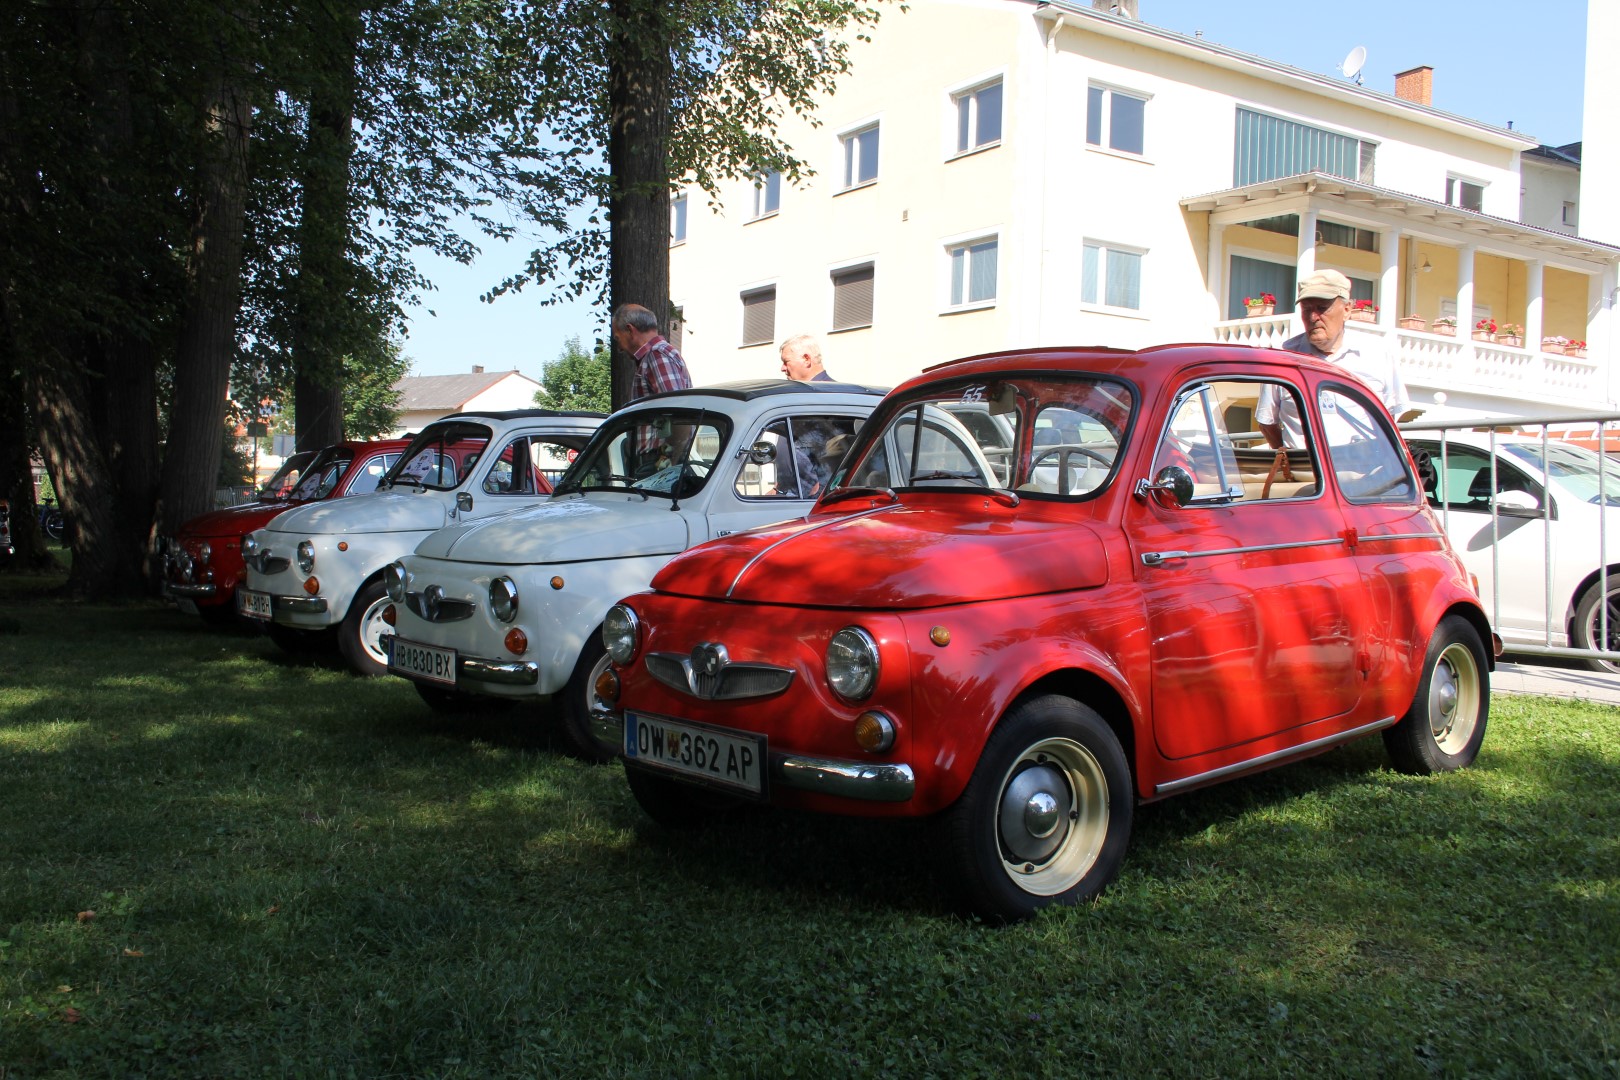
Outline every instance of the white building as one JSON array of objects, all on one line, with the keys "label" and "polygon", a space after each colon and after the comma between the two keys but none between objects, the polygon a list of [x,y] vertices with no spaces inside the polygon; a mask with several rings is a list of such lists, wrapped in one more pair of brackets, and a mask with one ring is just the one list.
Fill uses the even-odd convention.
[{"label": "white building", "polygon": [[542,389],[541,384],[515,370],[488,372],[476,364],[468,374],[433,376],[408,376],[397,381],[392,388],[400,394],[398,427],[391,434],[395,436],[418,431],[431,422],[451,413],[475,411],[503,411],[536,407],[536,393]]},{"label": "white building", "polygon": [[[683,351],[699,383],[775,372],[780,340],[800,331],[820,336],[828,369],[838,378],[891,385],[941,360],[992,350],[1054,343],[1134,347],[1173,341],[1276,343],[1298,331],[1291,309],[1296,270],[1333,267],[1351,276],[1357,295],[1378,304],[1377,321],[1352,324],[1351,332],[1384,335],[1427,417],[1588,413],[1616,405],[1610,326],[1620,248],[1576,237],[1562,222],[1521,222],[1521,185],[1527,205],[1578,203],[1578,189],[1600,190],[1589,168],[1575,174],[1575,197],[1544,191],[1522,157],[1537,143],[1513,131],[1491,127],[1428,106],[1428,68],[1403,74],[1395,95],[1336,80],[1075,3],[1024,0],[915,0],[906,13],[888,12],[870,43],[855,43],[853,70],[808,122],[785,129],[786,139],[818,172],[799,188],[769,178],[722,192],[723,210],[710,211],[700,191],[676,199],[671,253],[672,300],[683,313]],[[1474,341],[1469,332],[1476,320],[1523,326],[1520,344]],[[1244,298],[1276,294],[1277,313],[1246,319]],[[1544,337],[1589,342],[1585,357],[1566,355]],[[1454,337],[1429,332],[1444,315],[1462,322]],[[1403,315],[1422,318],[1425,329],[1402,329]]]}]

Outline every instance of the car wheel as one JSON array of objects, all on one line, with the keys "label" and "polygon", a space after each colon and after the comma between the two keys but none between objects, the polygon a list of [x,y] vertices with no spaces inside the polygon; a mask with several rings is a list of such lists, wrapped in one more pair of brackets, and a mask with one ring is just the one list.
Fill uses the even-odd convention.
[{"label": "car wheel", "polygon": [[331,636],[329,631],[307,630],[270,623],[266,627],[266,632],[272,642],[285,652],[295,656],[307,656],[326,651],[331,646]]},{"label": "car wheel", "polygon": [[421,700],[437,713],[458,714],[492,713],[509,709],[515,702],[508,699],[470,694],[440,687],[413,682],[416,691]]},{"label": "car wheel", "polygon": [[612,711],[595,693],[596,678],[608,667],[610,662],[598,632],[593,631],[587,638],[562,695],[560,714],[564,729],[577,756],[586,761],[596,763],[608,761],[614,756],[613,751],[596,740],[591,731],[591,716],[594,711]]},{"label": "car wheel", "polygon": [[[1620,651],[1620,575],[1609,577],[1606,604],[1599,604],[1603,594],[1603,580],[1596,582],[1585,591],[1577,603],[1573,631],[1574,646],[1583,649],[1599,649],[1609,651]],[[1583,662],[1592,670],[1603,672],[1620,672],[1620,663],[1599,659],[1588,659]],[[1603,619],[1607,619],[1607,636],[1604,635]]]},{"label": "car wheel", "polygon": [[698,829],[740,807],[741,800],[700,786],[669,779],[643,769],[627,767],[625,771],[631,793],[646,814],[661,826],[676,830]]},{"label": "car wheel", "polygon": [[382,647],[382,637],[393,632],[381,616],[389,602],[383,582],[379,579],[366,584],[357,592],[341,625],[338,637],[339,650],[353,672],[363,676],[377,676],[386,674],[388,658]]},{"label": "car wheel", "polygon": [[1050,694],[1025,701],[1009,712],[989,739],[965,791],[944,817],[946,849],[970,911],[994,922],[1024,919],[1049,904],[1075,904],[1095,897],[1117,874],[1130,838],[1134,807],[1130,768],[1117,738],[1096,712],[1069,698]]},{"label": "car wheel", "polygon": [[1416,695],[1407,713],[1394,726],[1383,731],[1386,748],[1396,770],[1421,775],[1464,768],[1474,761],[1486,732],[1489,703],[1489,679],[1485,651],[1475,627],[1459,616],[1448,616],[1437,627],[1429,645]]}]

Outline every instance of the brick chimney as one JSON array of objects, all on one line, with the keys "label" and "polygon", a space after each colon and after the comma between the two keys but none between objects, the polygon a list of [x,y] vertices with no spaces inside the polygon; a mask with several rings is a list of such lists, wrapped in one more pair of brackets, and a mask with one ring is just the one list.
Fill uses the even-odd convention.
[{"label": "brick chimney", "polygon": [[1101,11],[1139,21],[1138,6],[1138,0],[1092,0],[1092,9]]},{"label": "brick chimney", "polygon": [[472,365],[472,373],[477,374],[485,373],[485,369],[483,365]]},{"label": "brick chimney", "polygon": [[1433,67],[1425,65],[1395,75],[1395,97],[1426,106],[1432,106]]}]

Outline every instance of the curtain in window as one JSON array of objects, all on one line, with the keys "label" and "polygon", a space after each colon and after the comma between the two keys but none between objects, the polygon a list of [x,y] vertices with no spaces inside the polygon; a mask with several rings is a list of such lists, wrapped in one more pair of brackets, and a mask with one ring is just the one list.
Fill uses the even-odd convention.
[{"label": "curtain in window", "polygon": [[1276,263],[1233,255],[1230,261],[1228,283],[1228,299],[1225,319],[1236,319],[1246,317],[1244,298],[1271,292],[1276,298],[1275,314],[1291,313],[1295,308],[1296,270],[1293,265]]},{"label": "curtain in window", "polygon": [[1114,307],[1137,309],[1141,307],[1140,289],[1141,283],[1141,257],[1138,253],[1109,250],[1107,261],[1107,274],[1105,292],[1105,304]]},{"label": "curtain in window", "polygon": [[1236,111],[1236,126],[1234,164],[1234,186],[1241,186],[1270,179],[1316,171],[1353,180],[1361,179],[1363,171],[1371,173],[1373,163],[1371,153],[1363,165],[1363,144],[1357,139],[1238,107]]},{"label": "curtain in window", "polygon": [[977,127],[975,145],[983,145],[1001,140],[1002,133],[1002,108],[1003,88],[1000,82],[980,89],[976,94]]},{"label": "curtain in window", "polygon": [[774,332],[776,294],[775,286],[742,295],[743,319],[742,345],[768,344],[774,341]]},{"label": "curtain in window", "polygon": [[872,322],[874,271],[873,265],[865,266],[837,272],[832,275],[833,293],[833,306],[832,329],[839,330],[870,326]]},{"label": "curtain in window", "polygon": [[970,249],[971,272],[969,284],[968,302],[991,300],[996,297],[997,261],[997,242],[992,241],[979,244]]}]

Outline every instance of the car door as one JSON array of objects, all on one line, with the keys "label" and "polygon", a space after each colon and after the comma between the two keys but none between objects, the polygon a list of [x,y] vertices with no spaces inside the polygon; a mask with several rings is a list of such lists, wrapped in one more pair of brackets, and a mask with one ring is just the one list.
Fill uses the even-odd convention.
[{"label": "car door", "polygon": [[694,523],[694,542],[806,515],[827,483],[862,419],[858,414],[834,412],[823,407],[772,413],[743,434],[732,454],[732,470],[720,470],[709,507],[706,536],[695,535],[702,525]]},{"label": "car door", "polygon": [[[1495,629],[1505,637],[1521,641],[1542,641],[1547,623],[1545,566],[1556,566],[1557,552],[1548,545],[1556,542],[1556,532],[1549,536],[1544,512],[1546,493],[1542,485],[1504,455],[1497,455],[1494,482],[1488,450],[1448,441],[1442,456],[1440,440],[1411,439],[1411,448],[1427,450],[1435,467],[1435,483],[1424,490],[1436,512],[1455,550],[1478,581],[1483,606]],[[1494,522],[1492,515],[1493,493],[1519,492],[1524,494],[1499,501]],[[1551,623],[1558,628],[1563,611],[1557,611]]]},{"label": "car door", "polygon": [[1338,504],[1321,482],[1320,455],[1314,444],[1293,450],[1282,464],[1257,431],[1228,429],[1228,418],[1249,417],[1263,385],[1274,385],[1299,408],[1304,400],[1300,385],[1285,380],[1213,375],[1183,385],[1162,425],[1149,470],[1153,477],[1171,465],[1186,470],[1193,481],[1193,498],[1184,506],[1162,492],[1143,493],[1129,502],[1124,518],[1149,630],[1153,729],[1158,748],[1167,758],[1182,759],[1273,740],[1254,749],[1255,755],[1291,745],[1296,738],[1274,739],[1280,733],[1351,713],[1361,697],[1366,668],[1357,660],[1365,619],[1358,570],[1345,551]]}]

